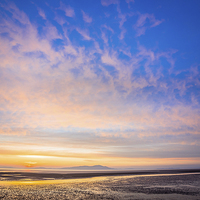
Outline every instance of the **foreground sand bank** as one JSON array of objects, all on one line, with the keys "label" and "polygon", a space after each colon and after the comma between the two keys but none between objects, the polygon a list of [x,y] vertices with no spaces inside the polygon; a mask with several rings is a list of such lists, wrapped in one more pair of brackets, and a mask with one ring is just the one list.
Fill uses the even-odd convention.
[{"label": "foreground sand bank", "polygon": [[[12,180],[8,181],[0,181],[0,199],[7,200],[13,199],[20,200],[24,199],[35,200],[47,200],[51,199],[68,200],[112,200],[131,200],[129,199],[138,200],[162,200],[200,200],[200,172],[190,172],[180,171],[176,174],[172,174],[170,169],[170,172],[166,170],[166,174],[153,173],[149,174],[139,175],[140,171],[135,175],[124,175],[124,173],[117,176],[107,176],[103,176],[88,178],[59,179],[48,181],[43,179],[30,181],[21,179],[16,181]],[[11,174],[7,174],[7,176],[12,176]]]}]

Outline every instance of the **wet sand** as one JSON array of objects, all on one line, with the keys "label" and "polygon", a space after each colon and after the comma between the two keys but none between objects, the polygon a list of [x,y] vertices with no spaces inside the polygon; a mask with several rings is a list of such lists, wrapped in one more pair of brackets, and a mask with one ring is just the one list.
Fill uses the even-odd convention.
[{"label": "wet sand", "polygon": [[84,200],[88,199],[123,200],[145,200],[149,199],[156,200],[160,199],[161,200],[200,200],[200,170],[155,170],[153,171],[115,172],[77,173],[60,174],[54,173],[38,173],[22,172],[18,173],[14,172],[1,172],[0,191],[0,199],[8,200],[13,199],[21,200],[22,199],[28,199],[33,200],[38,199],[42,200],[53,199]]},{"label": "wet sand", "polygon": [[44,170],[43,172],[25,172],[19,171],[21,172],[13,171],[0,171],[0,180],[11,180],[9,181],[16,180],[27,179],[36,180],[55,179],[60,179],[89,178],[93,177],[110,176],[116,176],[135,175],[141,175],[170,174],[190,173],[200,173],[200,169],[182,169],[178,170],[151,170],[131,171],[70,171],[53,173],[49,173],[49,172]]}]

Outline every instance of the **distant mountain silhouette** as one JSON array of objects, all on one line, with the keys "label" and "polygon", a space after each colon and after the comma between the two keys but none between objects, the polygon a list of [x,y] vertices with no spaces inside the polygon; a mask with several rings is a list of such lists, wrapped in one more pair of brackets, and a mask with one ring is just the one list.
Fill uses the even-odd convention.
[{"label": "distant mountain silhouette", "polygon": [[106,166],[99,165],[95,165],[93,166],[81,166],[71,167],[61,168],[63,169],[78,170],[108,170],[113,169]]}]

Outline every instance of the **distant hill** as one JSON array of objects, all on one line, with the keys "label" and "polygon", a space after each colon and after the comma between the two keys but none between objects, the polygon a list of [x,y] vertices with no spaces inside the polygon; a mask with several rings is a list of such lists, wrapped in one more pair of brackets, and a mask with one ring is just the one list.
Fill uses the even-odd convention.
[{"label": "distant hill", "polygon": [[61,168],[63,169],[78,170],[109,170],[113,169],[106,166],[99,165],[95,165],[93,166],[81,166],[71,167]]}]

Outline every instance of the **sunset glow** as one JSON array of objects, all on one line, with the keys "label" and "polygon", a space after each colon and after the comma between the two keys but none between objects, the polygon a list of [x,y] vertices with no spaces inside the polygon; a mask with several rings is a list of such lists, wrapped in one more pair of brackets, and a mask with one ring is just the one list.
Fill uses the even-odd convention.
[{"label": "sunset glow", "polygon": [[158,1],[154,0],[89,0],[49,1],[29,0],[25,1],[11,0],[2,0],[0,4],[0,127],[0,167],[35,168],[39,167],[50,168],[58,168],[87,165],[100,165],[117,168],[200,167],[200,20],[200,1],[196,0],[186,1],[179,0],[175,1],[169,0]]}]

